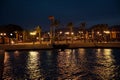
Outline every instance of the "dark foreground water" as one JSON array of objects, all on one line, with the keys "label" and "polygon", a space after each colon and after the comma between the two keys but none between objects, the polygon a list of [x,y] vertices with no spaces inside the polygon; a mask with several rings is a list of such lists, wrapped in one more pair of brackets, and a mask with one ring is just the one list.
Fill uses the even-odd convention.
[{"label": "dark foreground water", "polygon": [[1,79],[6,80],[120,80],[120,50],[118,49],[92,49],[94,48],[87,49],[82,48],[78,49],[65,49],[64,51],[56,50],[46,50],[28,51],[15,51],[5,52],[3,56],[2,52],[3,54],[3,51],[0,51],[0,75]]}]

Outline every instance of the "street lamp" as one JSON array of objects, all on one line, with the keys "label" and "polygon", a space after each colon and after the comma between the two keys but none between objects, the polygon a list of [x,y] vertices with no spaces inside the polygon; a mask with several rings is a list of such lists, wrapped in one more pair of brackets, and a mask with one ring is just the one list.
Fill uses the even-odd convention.
[{"label": "street lamp", "polygon": [[3,45],[5,41],[4,36],[6,36],[6,33],[0,33],[0,37],[2,40]]},{"label": "street lamp", "polygon": [[36,34],[36,31],[32,31],[34,32],[30,32],[30,34],[32,37],[33,45],[34,43],[34,38]]},{"label": "street lamp", "polygon": [[10,44],[14,44],[15,43],[13,39],[14,38],[14,34],[12,33],[10,33],[9,36],[9,42]]},{"label": "street lamp", "polygon": [[13,33],[10,33],[11,38],[13,35]]},{"label": "street lamp", "polygon": [[69,32],[65,32],[66,35],[69,35],[71,33]]},{"label": "street lamp", "polygon": [[6,33],[0,33],[0,36],[6,36]]},{"label": "street lamp", "polygon": [[107,41],[107,43],[109,39],[110,41],[110,31],[103,31],[105,34]]},{"label": "street lamp", "polygon": [[68,37],[70,33],[71,32],[65,32],[64,35],[65,33],[65,38],[67,44],[68,42],[69,37]]},{"label": "street lamp", "polygon": [[61,34],[62,34],[62,31],[58,32]]},{"label": "street lamp", "polygon": [[104,31],[105,34],[110,34],[110,31]]},{"label": "street lamp", "polygon": [[71,32],[71,35],[74,35],[74,32]]}]

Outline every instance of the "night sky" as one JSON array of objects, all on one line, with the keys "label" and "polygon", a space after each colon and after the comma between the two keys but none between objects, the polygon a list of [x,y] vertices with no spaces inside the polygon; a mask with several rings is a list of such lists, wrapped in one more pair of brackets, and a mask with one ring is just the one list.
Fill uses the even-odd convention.
[{"label": "night sky", "polygon": [[0,25],[10,24],[14,24],[19,25],[24,28],[27,29],[32,29],[36,26],[39,25],[41,26],[43,30],[49,30],[50,22],[48,18],[48,16],[52,16],[51,15],[55,16],[55,18],[59,20],[61,24],[67,25],[67,23],[72,22],[73,22],[74,26],[77,27],[78,27],[81,22],[86,22],[87,26],[87,27],[91,27],[91,25],[99,24],[104,23],[111,25],[117,24],[116,25],[120,24],[120,0],[0,0]]}]

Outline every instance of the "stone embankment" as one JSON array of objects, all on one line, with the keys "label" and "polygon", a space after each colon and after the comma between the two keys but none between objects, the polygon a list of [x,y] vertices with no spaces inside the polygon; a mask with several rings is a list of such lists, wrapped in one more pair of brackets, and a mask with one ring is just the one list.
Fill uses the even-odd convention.
[{"label": "stone embankment", "polygon": [[[51,45],[45,44],[16,44],[12,45],[8,44],[0,44],[0,50],[40,50],[49,49],[53,49],[55,48]],[[75,43],[69,44],[68,49],[71,48],[120,48],[120,42],[116,42],[118,43]]]}]

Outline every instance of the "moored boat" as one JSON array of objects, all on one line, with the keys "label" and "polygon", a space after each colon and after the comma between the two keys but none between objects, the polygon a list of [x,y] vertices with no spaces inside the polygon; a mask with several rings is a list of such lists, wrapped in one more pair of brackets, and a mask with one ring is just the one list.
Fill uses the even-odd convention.
[{"label": "moored boat", "polygon": [[69,44],[52,44],[52,47],[56,49],[64,49],[69,48]]}]

